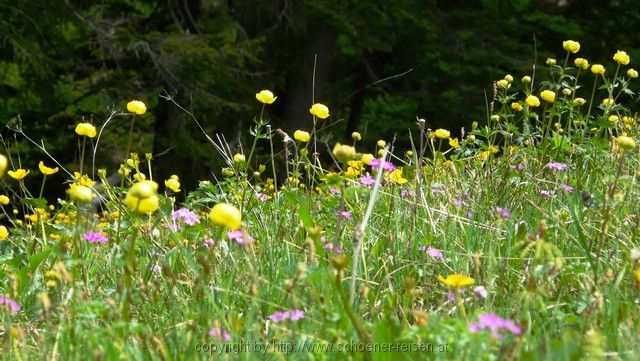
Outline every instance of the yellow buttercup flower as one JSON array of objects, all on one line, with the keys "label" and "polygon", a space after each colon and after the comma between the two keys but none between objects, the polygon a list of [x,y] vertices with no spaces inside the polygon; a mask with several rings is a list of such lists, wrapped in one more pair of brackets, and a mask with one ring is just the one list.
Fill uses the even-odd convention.
[{"label": "yellow buttercup flower", "polygon": [[8,196],[4,195],[0,195],[0,205],[8,205],[10,202],[10,200]]},{"label": "yellow buttercup flower", "polygon": [[397,184],[404,184],[408,182],[408,180],[403,177],[403,173],[401,168],[396,168],[393,172],[389,173],[389,179],[393,182]]},{"label": "yellow buttercup flower", "polygon": [[605,73],[606,70],[603,65],[599,64],[593,64],[591,67],[591,72],[594,74],[600,75]]},{"label": "yellow buttercup flower", "polygon": [[521,103],[519,102],[514,102],[511,104],[511,108],[516,111],[522,111],[523,107]]},{"label": "yellow buttercup flower", "polygon": [[14,171],[8,171],[9,176],[19,181],[23,180],[28,174],[31,171],[23,169],[22,169],[18,169]]},{"label": "yellow buttercup flower", "polygon": [[95,137],[97,133],[95,128],[92,124],[88,123],[80,123],[76,125],[75,131],[76,133],[81,136],[86,136],[90,138],[91,138]]},{"label": "yellow buttercup flower", "polygon": [[440,129],[436,129],[434,132],[435,137],[442,139],[447,139],[450,137],[450,133],[449,131],[445,129],[439,128]]},{"label": "yellow buttercup flower", "polygon": [[92,201],[96,197],[93,191],[89,186],[81,185],[76,183],[72,183],[67,191],[67,193],[71,199],[75,201],[80,203],[84,203]]},{"label": "yellow buttercup flower", "polygon": [[580,46],[579,42],[571,40],[568,40],[563,42],[563,48],[568,51],[572,53],[576,53],[580,50]]},{"label": "yellow buttercup flower", "polygon": [[540,94],[540,96],[543,100],[547,102],[552,103],[555,101],[556,96],[555,92],[554,92],[550,90],[543,90]]},{"label": "yellow buttercup flower", "polygon": [[158,186],[155,182],[149,180],[145,180],[133,184],[127,193],[125,199],[126,206],[132,210],[141,214],[147,214],[156,211],[159,207],[159,199],[156,193]]},{"label": "yellow buttercup flower", "polygon": [[589,67],[589,63],[586,59],[582,58],[576,58],[574,61],[575,66],[583,70],[585,70]]},{"label": "yellow buttercup flower", "polygon": [[145,104],[141,101],[137,100],[133,100],[127,103],[127,110],[132,113],[137,115],[141,115],[145,114],[147,109]]},{"label": "yellow buttercup flower", "polygon": [[467,286],[472,284],[476,281],[474,279],[466,275],[462,274],[449,274],[446,278],[440,275],[438,276],[438,280],[442,283],[450,287],[458,288]]},{"label": "yellow buttercup flower", "polygon": [[631,68],[627,70],[627,75],[631,78],[638,78],[639,74],[637,73],[639,72],[632,68]]},{"label": "yellow buttercup flower", "polygon": [[209,213],[208,217],[213,223],[221,225],[231,230],[236,230],[241,227],[242,217],[240,211],[234,206],[230,204],[226,203],[219,203],[214,206]]},{"label": "yellow buttercup flower", "polygon": [[353,146],[345,145],[338,143],[337,142],[333,149],[333,156],[340,162],[345,163],[355,158],[356,152],[355,148]]},{"label": "yellow buttercup flower", "polygon": [[449,141],[449,145],[453,148],[455,149],[459,147],[459,142],[458,138],[450,138]]},{"label": "yellow buttercup flower", "polygon": [[39,168],[40,172],[44,175],[51,175],[56,173],[60,170],[59,169],[58,167],[52,168],[45,166],[43,162],[41,160],[39,163]]},{"label": "yellow buttercup flower", "polygon": [[619,50],[614,54],[613,59],[614,60],[620,64],[624,65],[628,65],[630,61],[630,57],[625,51],[621,51]]},{"label": "yellow buttercup flower", "polygon": [[614,105],[615,103],[614,99],[612,98],[605,98],[604,100],[603,98],[602,104],[607,107],[610,107]]},{"label": "yellow buttercup flower", "polygon": [[296,130],[294,133],[294,139],[300,142],[305,143],[310,141],[310,135],[308,132],[300,130]]},{"label": "yellow buttercup flower", "polygon": [[525,100],[525,103],[530,107],[536,107],[540,106],[540,102],[539,98],[533,95],[529,95]]},{"label": "yellow buttercup flower", "polygon": [[179,179],[177,175],[172,175],[169,179],[165,180],[165,187],[176,193],[180,192],[180,184]]},{"label": "yellow buttercup flower", "polygon": [[1,240],[5,240],[9,237],[9,233],[6,227],[1,225],[0,226],[0,242]]},{"label": "yellow buttercup flower", "polygon": [[6,171],[8,167],[8,159],[4,155],[0,154],[0,177],[3,176]]},{"label": "yellow buttercup flower", "polygon": [[329,111],[328,107],[322,104],[318,103],[314,104],[313,105],[309,110],[311,114],[321,119],[325,119],[329,117]]},{"label": "yellow buttercup flower", "polygon": [[264,104],[272,104],[277,98],[271,91],[267,90],[263,90],[256,94],[256,99],[260,102]]},{"label": "yellow buttercup flower", "polygon": [[615,138],[616,143],[618,147],[626,151],[627,151],[631,150],[635,148],[636,144],[634,139],[630,137],[625,135],[622,135]]}]

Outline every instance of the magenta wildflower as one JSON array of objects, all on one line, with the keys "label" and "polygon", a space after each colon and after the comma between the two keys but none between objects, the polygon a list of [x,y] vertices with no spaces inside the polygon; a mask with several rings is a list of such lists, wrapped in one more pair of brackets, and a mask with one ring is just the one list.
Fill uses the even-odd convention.
[{"label": "magenta wildflower", "polygon": [[546,163],[545,167],[552,170],[563,171],[567,169],[568,167],[568,165],[564,163],[556,162],[551,162],[547,164]]},{"label": "magenta wildflower", "polygon": [[339,211],[335,213],[335,215],[346,220],[352,221],[353,217],[350,212],[346,211]]},{"label": "magenta wildflower", "polygon": [[371,160],[370,165],[373,169],[378,169],[382,168],[386,171],[388,172],[392,172],[396,169],[393,163],[388,161],[384,161],[380,159],[375,159]]},{"label": "magenta wildflower", "polygon": [[264,202],[266,202],[268,200],[268,196],[266,194],[259,192],[257,193],[256,194],[256,198],[261,201]]},{"label": "magenta wildflower", "polygon": [[366,186],[370,186],[374,184],[375,182],[375,181],[368,173],[364,176],[360,177],[359,181],[362,185]]},{"label": "magenta wildflower", "polygon": [[432,192],[433,195],[440,194],[444,194],[445,192],[444,190],[437,188],[432,188],[431,192]]},{"label": "magenta wildflower", "polygon": [[186,224],[191,226],[196,224],[199,223],[199,218],[197,214],[193,212],[188,209],[184,207],[172,212],[171,215],[172,220],[181,220]]},{"label": "magenta wildflower", "polygon": [[512,164],[508,166],[512,169],[522,170],[526,167],[525,164],[521,163],[517,164]]},{"label": "magenta wildflower", "polygon": [[488,293],[485,287],[480,285],[481,286],[478,286],[474,287],[473,291],[477,298],[484,299],[488,296]]},{"label": "magenta wildflower", "polygon": [[521,332],[521,330],[512,320],[504,319],[497,315],[492,313],[486,313],[479,315],[477,324],[469,323],[468,327],[471,332],[476,333],[481,331],[485,329],[489,329],[494,337],[501,340],[504,336],[499,333],[500,330],[506,330],[518,336]]},{"label": "magenta wildflower", "polygon": [[335,195],[340,194],[340,192],[337,188],[333,187],[330,187],[329,190],[331,194]]},{"label": "magenta wildflower", "polygon": [[215,244],[215,241],[213,239],[207,238],[203,240],[203,242],[206,246],[210,246]]},{"label": "magenta wildflower", "polygon": [[335,246],[334,248],[334,252],[337,254],[342,254],[344,252],[343,248],[339,246]]},{"label": "magenta wildflower", "polygon": [[511,217],[511,212],[505,207],[495,207],[495,211],[499,214],[501,218],[507,219]]},{"label": "magenta wildflower", "polygon": [[91,232],[88,232],[83,235],[83,239],[87,241],[92,244],[96,243],[105,244],[107,241],[107,236],[100,232],[95,232],[89,231]]},{"label": "magenta wildflower", "polygon": [[421,246],[419,251],[423,251],[427,253],[430,257],[440,259],[440,260],[444,261],[443,252],[440,250],[436,248],[429,246]]},{"label": "magenta wildflower", "polygon": [[552,190],[540,190],[539,192],[541,196],[551,197],[555,196],[555,192]]},{"label": "magenta wildflower", "polygon": [[456,207],[466,206],[467,204],[466,202],[461,199],[457,198],[455,198],[453,202],[453,205]]},{"label": "magenta wildflower", "polygon": [[17,302],[10,298],[2,296],[0,296],[0,305],[4,305],[10,310],[12,314],[14,314],[18,313],[21,309]]},{"label": "magenta wildflower", "polygon": [[269,319],[273,322],[280,322],[284,321],[288,319],[295,321],[299,320],[305,317],[305,311],[296,309],[294,310],[280,312],[276,312],[269,316],[268,319]]},{"label": "magenta wildflower", "polygon": [[305,311],[295,309],[297,310],[294,310],[290,311],[290,320],[295,321],[296,321],[305,317]]},{"label": "magenta wildflower", "polygon": [[[447,295],[447,299],[451,302],[456,302],[456,296],[455,292],[451,291],[449,291]],[[460,288],[459,291],[462,296],[466,291],[466,288]],[[463,299],[464,301],[464,296]]]},{"label": "magenta wildflower", "polygon": [[237,230],[235,231],[231,231],[227,233],[227,237],[231,240],[233,240],[238,244],[242,246],[243,245],[247,244],[252,243],[255,241],[253,237],[246,233],[241,230]]},{"label": "magenta wildflower", "polygon": [[568,185],[561,185],[560,188],[565,191],[568,192],[573,192],[574,188],[572,186]]},{"label": "magenta wildflower", "polygon": [[335,246],[331,243],[328,243],[324,245],[323,248],[324,249],[332,250],[334,247]]},{"label": "magenta wildflower", "polygon": [[412,195],[414,193],[409,190],[405,189],[401,191],[401,196],[402,198],[406,198]]},{"label": "magenta wildflower", "polygon": [[221,340],[228,341],[231,339],[229,332],[219,327],[214,327],[209,331],[209,335],[215,337],[216,337]]}]

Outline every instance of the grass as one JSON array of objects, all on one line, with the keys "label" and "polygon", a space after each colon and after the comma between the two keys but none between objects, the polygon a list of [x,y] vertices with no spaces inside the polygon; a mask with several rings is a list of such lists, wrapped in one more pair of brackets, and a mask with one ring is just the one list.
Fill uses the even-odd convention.
[{"label": "grass", "polygon": [[[181,205],[174,202],[174,181],[160,195],[150,182],[151,154],[140,160],[135,154],[118,170],[124,176],[117,186],[106,184],[106,171],[98,171],[101,187],[76,174],[67,200],[52,202],[32,195],[22,182],[5,177],[4,187],[11,203],[3,205],[7,234],[0,246],[0,346],[3,358],[21,360],[129,359],[184,360],[209,358],[330,360],[339,359],[531,359],[632,359],[639,350],[640,284],[638,149],[630,143],[638,136],[637,118],[623,103],[635,100],[633,72],[624,77],[625,65],[617,63],[614,78],[569,66],[570,51],[563,65],[551,64],[545,70],[550,80],[539,84],[515,81],[509,76],[497,83],[485,125],[476,125],[455,141],[447,130],[428,130],[428,122],[418,120],[413,149],[396,150],[391,143],[367,144],[354,140],[353,145],[333,148],[331,161],[321,165],[311,158],[312,149],[324,149],[311,139],[294,140],[282,132],[273,132],[261,115],[253,132],[257,142],[271,142],[270,149],[278,148],[284,138],[288,167],[277,170],[281,183],[274,187],[273,155],[264,155],[236,156],[225,143],[208,138],[229,164],[221,181],[202,181]],[[501,316],[499,334],[473,326],[487,319],[486,313]],[[225,203],[242,214],[241,228],[234,232],[235,214],[211,211],[213,204]],[[534,107],[524,100],[530,95],[539,96],[541,90],[553,90],[555,98]],[[377,156],[394,163],[397,170],[381,170],[372,159]],[[90,198],[78,191],[80,185],[92,190]],[[590,89],[596,76],[603,86]],[[601,104],[602,99],[614,98],[614,104]],[[268,159],[264,167],[255,162],[259,158]],[[587,100],[576,101],[584,91]]]}]

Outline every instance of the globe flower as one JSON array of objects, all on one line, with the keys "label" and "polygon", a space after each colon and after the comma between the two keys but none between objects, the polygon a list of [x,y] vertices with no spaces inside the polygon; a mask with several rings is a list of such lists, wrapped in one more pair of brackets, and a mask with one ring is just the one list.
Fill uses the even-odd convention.
[{"label": "globe flower", "polygon": [[337,142],[333,149],[333,156],[340,162],[345,163],[355,158],[356,152],[355,148],[353,146],[345,145],[338,143]]},{"label": "globe flower", "polygon": [[6,171],[6,170],[8,167],[8,160],[4,155],[0,154],[0,177],[3,176]]},{"label": "globe flower", "polygon": [[513,102],[511,105],[511,108],[516,111],[522,111],[523,107],[521,103],[517,102]]},{"label": "globe flower", "polygon": [[627,74],[629,78],[638,78],[639,74],[637,73],[639,72],[632,68],[631,68],[627,70]]},{"label": "globe flower", "polygon": [[45,166],[43,162],[41,160],[39,163],[39,169],[42,174],[46,176],[47,175],[51,175],[56,173],[60,170],[59,169],[58,167],[52,168]]},{"label": "globe flower", "polygon": [[622,135],[615,138],[616,144],[617,144],[619,148],[623,149],[624,151],[628,151],[634,149],[636,145],[636,144],[634,139],[630,137],[625,135]]},{"label": "globe flower", "polygon": [[80,203],[84,203],[92,201],[94,199],[95,195],[92,189],[88,186],[82,185],[76,183],[72,183],[67,191],[67,193],[72,200]]},{"label": "globe flower", "polygon": [[571,40],[568,40],[563,42],[563,48],[568,51],[572,53],[576,53],[580,50],[580,46],[579,42]]},{"label": "globe flower", "polygon": [[440,275],[438,276],[438,280],[442,283],[450,287],[457,288],[464,287],[472,284],[476,281],[472,278],[463,274],[449,274],[446,278]]},{"label": "globe flower", "polygon": [[233,158],[234,163],[244,163],[246,160],[245,156],[242,154],[238,153],[234,155]]},{"label": "globe flower", "polygon": [[458,138],[449,138],[449,144],[451,147],[455,149],[459,147],[459,142]]},{"label": "globe flower", "polygon": [[580,106],[585,104],[586,102],[587,101],[583,98],[579,97],[573,100],[573,104],[576,105]]},{"label": "globe flower", "polygon": [[404,178],[402,173],[403,173],[401,168],[398,168],[388,174],[391,181],[397,184],[404,184],[408,182],[408,180]]},{"label": "globe flower", "polygon": [[513,82],[514,79],[512,75],[508,74],[503,78],[506,80],[506,81],[510,83]]},{"label": "globe flower", "polygon": [[310,134],[308,132],[300,130],[296,130],[294,133],[294,139],[300,142],[304,143],[309,142],[310,138]]},{"label": "globe flower", "polygon": [[10,200],[8,196],[4,195],[0,195],[0,205],[8,205],[10,202]]},{"label": "globe flower", "polygon": [[156,211],[159,207],[159,199],[156,193],[158,186],[155,182],[148,180],[143,180],[132,185],[125,197],[125,203],[128,208],[140,214],[147,214]]},{"label": "globe flower", "polygon": [[374,154],[367,153],[362,155],[361,160],[364,164],[369,165],[370,165],[371,161],[376,158],[372,155]]},{"label": "globe flower", "polygon": [[142,115],[146,113],[146,105],[141,101],[137,100],[133,100],[127,103],[127,110],[132,113],[138,115]]},{"label": "globe flower", "polygon": [[551,65],[556,65],[556,59],[552,58],[547,58],[546,63],[548,65],[553,66]]},{"label": "globe flower", "polygon": [[360,141],[362,138],[361,134],[358,132],[354,132],[351,134],[351,138],[355,141]]},{"label": "globe flower", "polygon": [[22,169],[18,169],[14,171],[8,171],[9,176],[19,181],[23,180],[28,174],[31,171],[23,169]]},{"label": "globe flower", "polygon": [[450,137],[450,133],[449,131],[445,129],[439,128],[440,129],[436,129],[434,133],[435,137],[442,139],[447,139]]},{"label": "globe flower", "polygon": [[530,107],[536,107],[540,106],[540,102],[539,98],[533,95],[529,95],[525,100],[525,103]]},{"label": "globe flower", "polygon": [[545,101],[551,103],[552,103],[555,101],[556,93],[550,90],[545,90],[540,93],[540,97]]},{"label": "globe flower", "polygon": [[92,124],[88,123],[78,123],[75,129],[76,134],[80,135],[81,136],[86,136],[90,138],[91,138],[95,137],[97,133],[95,128]]},{"label": "globe flower", "polygon": [[179,179],[177,175],[171,175],[169,179],[165,180],[165,187],[169,189],[173,192],[175,193],[180,192],[180,184]]},{"label": "globe flower", "polygon": [[256,99],[260,102],[264,104],[272,104],[277,98],[271,91],[267,90],[263,90],[256,94]]},{"label": "globe flower", "polygon": [[9,233],[6,227],[2,225],[0,225],[0,241],[8,239]]},{"label": "globe flower", "polygon": [[509,86],[509,82],[505,79],[501,79],[496,82],[496,86],[499,88],[503,89],[507,89]]},{"label": "globe flower", "polygon": [[318,103],[315,103],[309,110],[311,114],[321,119],[325,119],[329,117],[329,111],[328,107],[322,104]]},{"label": "globe flower", "polygon": [[586,70],[589,66],[589,64],[587,60],[583,58],[576,58],[574,61],[575,66],[583,70]]},{"label": "globe flower", "polygon": [[593,64],[591,67],[591,72],[594,74],[599,75],[604,74],[606,70],[603,65],[599,64]]},{"label": "globe flower", "polygon": [[522,83],[526,84],[531,83],[531,79],[532,80],[530,76],[523,76],[521,80]]},{"label": "globe flower", "polygon": [[630,61],[630,58],[628,54],[624,51],[621,51],[619,50],[614,54],[613,59],[613,60],[623,65],[628,65]]},{"label": "globe flower", "polygon": [[240,228],[242,219],[240,211],[234,206],[230,204],[226,203],[218,203],[213,207],[209,213],[208,217],[213,223],[221,225],[231,230],[236,230]]},{"label": "globe flower", "polygon": [[612,98],[605,98],[604,100],[603,98],[602,104],[607,107],[610,107],[614,105],[615,103],[614,99]]},{"label": "globe flower", "polygon": [[381,139],[377,141],[377,146],[381,148],[384,148],[386,145],[386,141],[385,141]]}]

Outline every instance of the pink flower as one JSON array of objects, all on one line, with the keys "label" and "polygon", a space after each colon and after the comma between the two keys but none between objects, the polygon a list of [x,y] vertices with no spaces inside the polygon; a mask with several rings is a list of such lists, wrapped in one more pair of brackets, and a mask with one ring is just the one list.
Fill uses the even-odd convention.
[{"label": "pink flower", "polygon": [[567,169],[568,167],[568,165],[564,163],[555,162],[551,162],[547,164],[546,165],[545,167],[552,170],[563,171]]},{"label": "pink flower", "polygon": [[360,177],[359,181],[362,185],[366,186],[370,186],[374,184],[375,182],[375,181],[368,173],[364,176]]},{"label": "pink flower", "polygon": [[241,230],[237,230],[235,231],[231,231],[227,233],[227,237],[231,240],[237,241],[235,242],[241,246],[247,244],[252,243],[256,240],[253,240],[255,239],[245,232]]},{"label": "pink flower", "polygon": [[100,232],[88,232],[83,235],[83,239],[87,241],[92,244],[96,243],[105,244],[107,241],[107,236]]},{"label": "pink flower", "polygon": [[444,262],[443,252],[440,250],[436,248],[429,246],[423,246],[419,248],[421,249],[420,250],[425,252],[430,256],[433,258],[439,259]]},{"label": "pink flower", "polygon": [[301,319],[305,317],[305,311],[296,309],[294,310],[280,312],[276,312],[269,316],[268,319],[269,319],[273,322],[280,322],[284,321],[288,319],[292,321],[296,321]]},{"label": "pink flower", "polygon": [[391,162],[387,161],[383,161],[380,159],[375,159],[371,160],[370,165],[373,169],[379,169],[383,168],[384,170],[388,172],[392,172],[395,170],[395,166]]},{"label": "pink flower", "polygon": [[209,331],[209,335],[225,341],[229,341],[231,338],[230,334],[225,330],[219,327],[214,327]]},{"label": "pink flower", "polygon": [[336,215],[337,216],[346,220],[347,220],[351,221],[353,218],[350,212],[346,211],[339,211],[335,213]]},{"label": "pink flower", "polygon": [[488,293],[484,286],[476,286],[473,290],[473,291],[477,298],[484,299],[488,296]]},{"label": "pink flower", "polygon": [[171,215],[172,220],[182,220],[185,224],[190,225],[194,225],[198,223],[199,223],[199,218],[196,213],[193,212],[188,209],[184,207],[172,212]]},{"label": "pink flower", "polygon": [[4,305],[10,310],[12,314],[14,314],[18,313],[21,309],[17,302],[10,298],[2,296],[0,296],[0,305]]},{"label": "pink flower", "polygon": [[511,212],[505,207],[496,207],[495,210],[498,214],[499,212],[500,217],[504,219],[507,219],[511,217]]},{"label": "pink flower", "polygon": [[486,313],[479,315],[477,324],[469,323],[468,327],[471,332],[476,333],[481,331],[485,329],[489,329],[494,337],[501,340],[504,336],[499,333],[500,330],[506,330],[518,336],[521,332],[521,330],[512,320],[504,319],[495,314],[491,313]]}]

